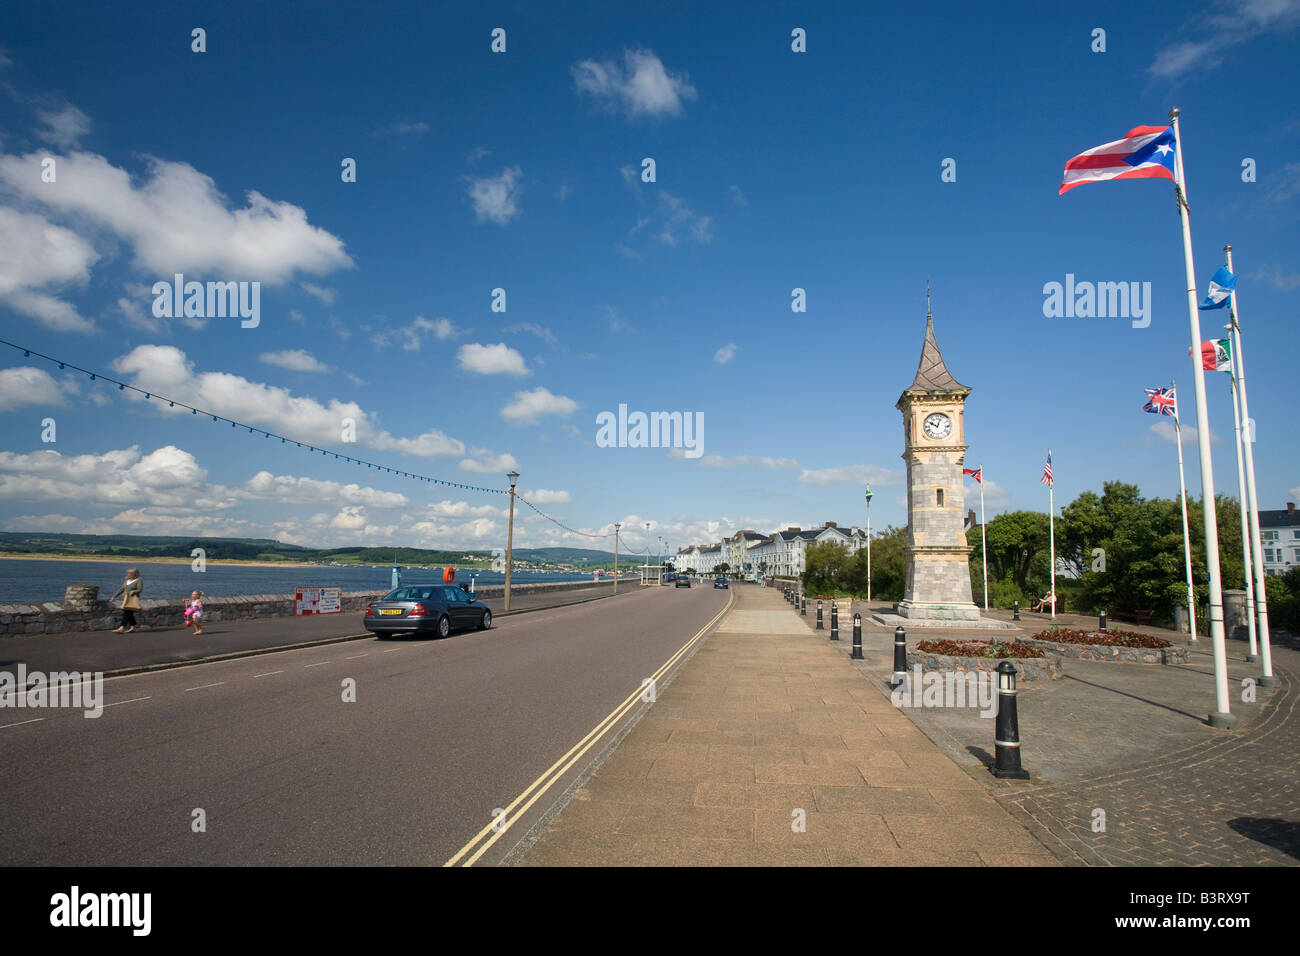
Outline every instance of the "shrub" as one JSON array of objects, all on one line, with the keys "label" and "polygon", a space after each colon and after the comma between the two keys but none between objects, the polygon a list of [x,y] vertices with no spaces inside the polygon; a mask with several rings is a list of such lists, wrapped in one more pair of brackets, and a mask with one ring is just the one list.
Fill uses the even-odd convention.
[{"label": "shrub", "polygon": [[916,643],[916,649],[921,652],[960,657],[970,657],[1000,659],[1011,658],[1040,658],[1045,656],[1045,650],[1019,642],[1006,643],[997,641],[987,642],[954,640],[948,639],[928,639]]},{"label": "shrub", "polygon": [[1172,642],[1158,637],[1135,632],[1119,630],[1089,631],[1059,627],[1054,627],[1033,634],[1031,639],[1064,643],[1100,646],[1116,646],[1142,648],[1166,648],[1172,646]]}]

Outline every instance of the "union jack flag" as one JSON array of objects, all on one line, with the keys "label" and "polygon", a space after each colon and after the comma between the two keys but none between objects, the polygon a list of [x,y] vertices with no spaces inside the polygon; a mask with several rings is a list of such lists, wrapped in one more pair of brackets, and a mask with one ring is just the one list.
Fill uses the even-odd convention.
[{"label": "union jack flag", "polygon": [[1146,388],[1147,401],[1143,408],[1146,413],[1170,415],[1176,418],[1178,417],[1175,389],[1171,387],[1167,389],[1159,387],[1155,388]]},{"label": "union jack flag", "polygon": [[1051,488],[1053,487],[1053,478],[1051,458],[1050,450],[1040,482]]}]

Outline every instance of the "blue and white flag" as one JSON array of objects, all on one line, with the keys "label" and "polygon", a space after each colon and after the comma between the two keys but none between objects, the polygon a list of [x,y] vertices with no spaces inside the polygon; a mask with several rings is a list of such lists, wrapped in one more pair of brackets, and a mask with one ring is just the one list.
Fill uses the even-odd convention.
[{"label": "blue and white flag", "polygon": [[1210,282],[1207,296],[1201,304],[1198,309],[1207,310],[1225,308],[1230,304],[1230,297],[1235,287],[1236,277],[1224,266],[1215,273]]}]

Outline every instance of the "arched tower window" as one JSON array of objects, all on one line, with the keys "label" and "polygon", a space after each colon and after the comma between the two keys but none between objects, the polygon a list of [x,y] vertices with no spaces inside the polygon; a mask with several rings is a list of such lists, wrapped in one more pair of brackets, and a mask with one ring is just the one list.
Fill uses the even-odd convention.
[{"label": "arched tower window", "polygon": [[936,491],[937,507],[944,507],[944,497],[942,489],[937,489]]}]

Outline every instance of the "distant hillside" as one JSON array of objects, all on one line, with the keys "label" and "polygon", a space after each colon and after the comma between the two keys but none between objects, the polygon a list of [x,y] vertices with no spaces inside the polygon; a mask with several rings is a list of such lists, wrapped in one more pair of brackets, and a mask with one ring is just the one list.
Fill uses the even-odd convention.
[{"label": "distant hillside", "polygon": [[[0,532],[0,553],[23,553],[85,557],[92,556],[134,558],[189,558],[194,548],[203,548],[208,560],[248,560],[297,562],[316,561],[346,564],[385,565],[394,562],[409,566],[465,565],[471,563],[488,565],[493,557],[491,550],[463,550],[378,547],[355,547],[318,549],[283,543],[270,539],[124,535],[103,535],[35,532]],[[537,549],[514,549],[515,561],[543,564],[567,564],[596,567],[613,563],[613,551],[556,547]],[[621,555],[622,562],[628,562],[629,555]]]}]

